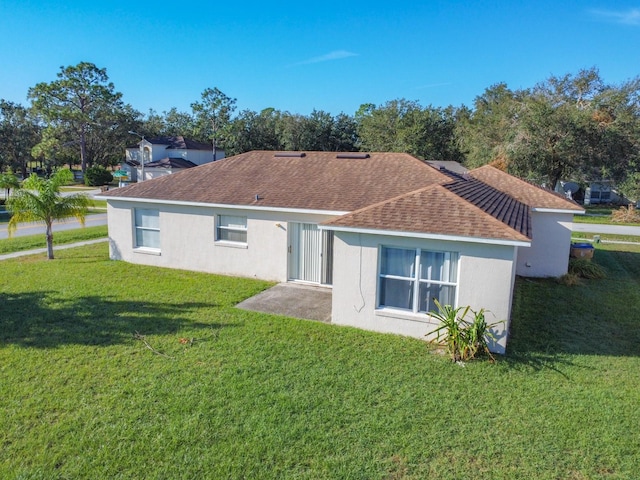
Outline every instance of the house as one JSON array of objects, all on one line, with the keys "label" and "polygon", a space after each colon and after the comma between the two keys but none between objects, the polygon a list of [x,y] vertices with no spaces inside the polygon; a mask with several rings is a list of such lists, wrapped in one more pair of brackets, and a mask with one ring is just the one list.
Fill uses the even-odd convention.
[{"label": "house", "polygon": [[225,154],[223,150],[217,149],[214,160],[212,145],[189,140],[182,136],[166,136],[141,140],[137,146],[127,148],[125,154],[125,162],[122,169],[128,172],[131,181],[138,181],[138,178],[142,178],[142,168],[140,162],[140,157],[144,157],[144,178],[148,180],[173,173],[224,158]]},{"label": "house", "polygon": [[107,200],[111,258],[143,264],[265,279],[282,282],[304,282],[332,287],[332,323],[423,338],[435,325],[426,313],[434,309],[434,297],[443,303],[489,309],[494,320],[505,321],[496,328],[497,342],[490,347],[497,352],[505,352],[515,276],[559,276],[567,272],[573,214],[584,212],[575,202],[511,176],[488,165],[461,175],[443,167],[435,168],[405,153],[278,152],[253,151],[147,182],[109,191],[101,196]]}]

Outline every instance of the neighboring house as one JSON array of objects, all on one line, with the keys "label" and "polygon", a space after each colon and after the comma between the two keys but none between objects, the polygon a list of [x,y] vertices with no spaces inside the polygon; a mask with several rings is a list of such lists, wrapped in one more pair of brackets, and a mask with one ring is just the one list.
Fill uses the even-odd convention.
[{"label": "neighboring house", "polygon": [[136,263],[280,281],[295,281],[332,286],[332,323],[423,338],[435,325],[426,313],[434,309],[434,297],[442,303],[490,310],[490,321],[505,321],[496,328],[498,341],[491,348],[497,352],[505,352],[515,275],[558,276],[567,272],[573,213],[584,213],[575,203],[486,165],[465,175],[433,167],[407,154],[391,153],[270,152],[253,151],[148,182],[106,192],[111,258]]},{"label": "neighboring house", "polygon": [[[148,180],[214,161],[212,145],[198,142],[187,139],[182,136],[168,136],[141,140],[136,147],[126,148],[125,163],[121,168],[128,172],[131,181],[138,181],[142,176],[142,169],[140,165],[141,150],[144,161],[144,178]],[[225,157],[224,151],[217,148],[215,161]]]},{"label": "neighboring house", "polygon": [[613,181],[603,180],[599,181],[591,181],[585,191],[584,205],[605,204],[626,205],[631,202],[623,196],[617,193],[613,186]]}]

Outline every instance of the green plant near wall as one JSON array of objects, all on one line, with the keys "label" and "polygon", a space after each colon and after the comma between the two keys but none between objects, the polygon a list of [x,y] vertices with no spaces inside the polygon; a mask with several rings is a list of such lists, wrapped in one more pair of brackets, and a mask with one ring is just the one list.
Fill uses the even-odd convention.
[{"label": "green plant near wall", "polygon": [[[427,334],[427,336],[437,334],[434,342],[445,345],[454,362],[467,361],[485,354],[494,361],[488,347],[488,342],[497,340],[491,328],[502,322],[488,324],[485,317],[486,309],[475,311],[468,306],[455,308],[450,305],[443,305],[435,300],[438,311],[428,313],[432,317],[439,321],[440,325],[435,329]],[[470,313],[473,319],[467,319]]]}]

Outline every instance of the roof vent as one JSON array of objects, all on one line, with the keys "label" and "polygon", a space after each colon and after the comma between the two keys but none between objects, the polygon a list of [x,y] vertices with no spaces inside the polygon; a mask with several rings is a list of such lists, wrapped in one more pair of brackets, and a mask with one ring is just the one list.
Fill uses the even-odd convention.
[{"label": "roof vent", "polygon": [[368,153],[340,153],[336,155],[336,158],[341,159],[365,159],[370,158],[370,154]]},{"label": "roof vent", "polygon": [[274,154],[274,157],[279,157],[298,158],[302,158],[306,156],[306,153],[302,152],[278,152]]}]

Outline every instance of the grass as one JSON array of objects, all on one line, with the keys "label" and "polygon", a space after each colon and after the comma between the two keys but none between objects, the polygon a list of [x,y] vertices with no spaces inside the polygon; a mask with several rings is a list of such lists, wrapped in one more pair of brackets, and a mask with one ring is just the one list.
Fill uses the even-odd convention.
[{"label": "grass", "polygon": [[[417,479],[426,478],[529,479],[636,479],[640,452],[640,390],[640,254],[635,246],[598,245],[595,257],[610,273],[606,280],[585,280],[578,286],[564,288],[552,280],[517,280],[509,355],[495,363],[472,362],[460,367],[418,340],[233,309],[237,302],[269,286],[267,282],[140,266],[108,260],[106,244],[61,251],[54,262],[37,256],[3,262],[0,288],[0,478],[290,478]],[[168,356],[157,355],[133,335],[138,332],[154,350]]]},{"label": "grass", "polygon": [[[54,246],[59,245],[106,237],[108,234],[106,225],[102,226],[88,227],[64,231],[54,231]],[[0,239],[0,254],[3,254],[46,247],[46,241],[44,233],[39,235],[32,235],[20,237],[15,237],[7,239]]]},{"label": "grass", "polygon": [[574,215],[573,222],[587,224],[605,224],[610,225],[633,226],[639,226],[639,223],[626,223],[612,222],[611,214],[622,207],[616,206],[603,206],[597,205],[595,206],[584,206],[586,213],[585,215]]},{"label": "grass", "polygon": [[572,232],[572,239],[577,240],[583,239],[588,240],[593,240],[595,236],[599,236],[601,240],[613,242],[631,242],[640,243],[640,237],[632,235],[605,234],[596,233],[579,232]]},{"label": "grass", "polygon": [[620,225],[618,226],[640,226],[640,223],[628,223],[614,222],[611,220],[611,216],[594,216],[578,215],[574,215],[573,220],[574,223],[591,224]]}]

